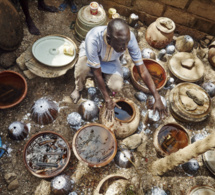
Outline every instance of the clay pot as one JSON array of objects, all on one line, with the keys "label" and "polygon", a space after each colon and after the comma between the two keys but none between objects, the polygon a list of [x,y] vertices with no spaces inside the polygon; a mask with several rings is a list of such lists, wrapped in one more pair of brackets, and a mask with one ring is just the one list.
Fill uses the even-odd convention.
[{"label": "clay pot", "polygon": [[[156,87],[156,88],[158,91],[162,89],[165,85],[167,81],[167,74],[165,70],[161,64],[154,60],[150,59],[143,59],[143,61],[150,74],[151,75]],[[140,77],[136,67],[134,64],[131,69],[131,81],[135,88],[146,93],[151,93],[147,86],[145,85]]]},{"label": "clay pot", "polygon": [[[71,152],[70,147],[67,141],[60,135],[52,131],[46,131],[38,133],[31,138],[29,140],[26,144],[24,148],[23,155],[25,165],[29,172],[35,176],[41,178],[51,178],[56,176],[63,172],[64,170],[67,166],[70,160]],[[51,159],[52,163],[49,163]]]},{"label": "clay pot", "polygon": [[206,195],[211,195],[215,194],[215,189],[213,187],[205,185],[201,185],[203,186],[196,186],[192,187],[189,191],[190,192],[186,194],[191,195],[195,195],[199,194]]},{"label": "clay pot", "polygon": [[115,136],[112,131],[103,125],[95,123],[91,123],[80,128],[75,134],[73,138],[73,151],[78,160],[79,160],[90,167],[101,167],[106,165],[112,161],[116,154],[117,150],[117,142]]},{"label": "clay pot", "polygon": [[89,100],[85,100],[87,101],[82,102],[78,109],[79,114],[81,115],[84,120],[88,120],[89,121],[96,117],[98,113],[98,106],[94,103],[96,102]]},{"label": "clay pot", "polygon": [[16,121],[14,122],[9,125],[8,132],[9,137],[14,140],[22,140],[26,138],[29,132],[29,130],[26,124],[23,123],[18,121]]},{"label": "clay pot", "polygon": [[4,71],[0,72],[0,109],[5,109],[13,107],[18,104],[26,97],[27,91],[27,83],[24,77],[20,74],[14,71]]},{"label": "clay pot", "polygon": [[210,172],[214,175],[215,175],[215,167],[214,163],[215,159],[215,150],[213,149],[214,150],[209,150],[202,155],[203,161],[206,166]]},{"label": "clay pot", "polygon": [[53,179],[52,178],[51,185],[51,191],[53,195],[62,195],[69,194],[69,192],[70,192],[72,188],[71,186],[72,184],[71,185],[71,180],[69,176],[65,175],[60,175],[58,176]]},{"label": "clay pot", "polygon": [[117,99],[113,100],[117,103],[117,105],[121,107],[121,109],[115,107],[114,112],[115,110],[115,118],[112,119],[112,121],[108,121],[106,115],[106,105],[104,104],[102,108],[100,110],[99,117],[99,121],[107,127],[111,129],[114,133],[117,138],[122,139],[127,137],[133,134],[137,129],[139,124],[140,118],[140,113],[138,108],[137,105],[134,104],[134,102],[126,98],[121,98],[123,99]]},{"label": "clay pot", "polygon": [[155,147],[156,150],[160,156],[165,156],[178,151],[178,150],[183,148],[190,144],[190,137],[188,131],[182,126],[176,123],[168,123],[163,125],[162,125],[157,128],[154,134],[153,143]]},{"label": "clay pot", "polygon": [[[210,97],[204,89],[197,85],[192,83],[181,83],[171,90],[169,97],[170,106],[170,110],[174,118],[180,121],[185,122],[198,122],[202,121],[206,119],[210,113],[211,109],[211,101]],[[199,95],[194,95],[197,94]]]},{"label": "clay pot", "polygon": [[160,17],[147,28],[145,38],[149,45],[155,48],[160,49],[164,48],[172,41],[174,33],[175,28],[175,24],[171,19],[164,17]]},{"label": "clay pot", "polygon": [[178,51],[181,52],[191,52],[193,48],[194,44],[194,42],[193,38],[188,35],[183,35],[185,36],[181,36],[177,38],[175,46]]},{"label": "clay pot", "polygon": [[208,55],[208,59],[211,65],[211,66],[215,67],[215,40],[209,47]]}]

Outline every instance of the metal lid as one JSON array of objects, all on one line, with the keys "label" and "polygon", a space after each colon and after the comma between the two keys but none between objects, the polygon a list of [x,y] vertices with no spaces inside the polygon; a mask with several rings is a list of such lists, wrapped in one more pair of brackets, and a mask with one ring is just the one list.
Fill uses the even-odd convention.
[{"label": "metal lid", "polygon": [[13,50],[17,48],[21,42],[23,37],[23,26],[18,13],[10,1],[6,0],[0,0],[0,45],[0,49],[6,50],[9,51]]},{"label": "metal lid", "polygon": [[157,17],[156,23],[156,27],[161,31],[165,33],[170,33],[174,31],[175,29],[175,23],[170,19],[166,17],[159,17],[158,19]]},{"label": "metal lid", "polygon": [[188,195],[214,195],[215,193],[215,189],[209,186],[197,186],[193,187],[190,191]]},{"label": "metal lid", "polygon": [[174,55],[173,56],[170,60],[168,64],[169,69],[173,75],[183,81],[191,82],[195,82],[199,80],[203,77],[204,73],[204,65],[200,59],[192,54],[192,53],[183,52],[179,52]]},{"label": "metal lid", "polygon": [[192,83],[180,83],[182,84],[178,84],[175,88],[171,90],[169,98],[170,104],[170,108],[172,112],[173,116],[179,120],[186,122],[187,121],[194,122],[198,122],[203,120],[206,119],[210,112],[211,108],[211,100],[208,94],[204,90],[204,89],[197,85]]},{"label": "metal lid", "polygon": [[[65,37],[59,36],[46,36],[39,39],[33,44],[32,48],[32,52],[35,58],[40,62],[45,65],[53,67],[59,67],[64,66],[72,62],[74,59],[76,55],[76,49],[74,43]],[[72,50],[71,55],[67,55],[67,50]]]},{"label": "metal lid", "polygon": [[212,174],[214,174],[215,176],[215,150],[210,150],[206,152],[201,156],[203,157],[203,161]]}]

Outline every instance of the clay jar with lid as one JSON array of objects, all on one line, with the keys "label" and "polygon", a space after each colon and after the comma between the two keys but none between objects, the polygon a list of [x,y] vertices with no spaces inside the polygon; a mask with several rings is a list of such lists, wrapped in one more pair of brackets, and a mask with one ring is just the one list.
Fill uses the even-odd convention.
[{"label": "clay jar with lid", "polygon": [[160,17],[147,28],[146,34],[145,36],[146,40],[150,46],[155,47],[153,48],[161,49],[165,47],[172,41],[174,33],[175,28],[175,24],[171,19],[164,17]]},{"label": "clay jar with lid", "polygon": [[202,121],[206,119],[210,113],[211,109],[211,101],[210,97],[204,89],[197,85],[192,83],[181,83],[171,90],[169,97],[170,106],[170,110],[174,118],[180,121],[185,122],[198,122]]},{"label": "clay jar with lid", "polygon": [[215,66],[215,40],[214,43],[213,41],[209,47],[208,55],[208,59],[210,63],[214,68]]},{"label": "clay jar with lid", "polygon": [[140,113],[138,108],[136,104],[132,101],[126,98],[123,98],[119,99],[113,99],[120,108],[115,107],[114,110],[115,114],[115,118],[112,119],[112,121],[109,121],[106,116],[106,107],[105,103],[101,109],[100,108],[99,119],[100,123],[101,123],[107,127],[112,131],[113,131],[116,137],[116,138],[121,139],[125,138],[133,134],[137,129],[139,124],[140,118]]}]

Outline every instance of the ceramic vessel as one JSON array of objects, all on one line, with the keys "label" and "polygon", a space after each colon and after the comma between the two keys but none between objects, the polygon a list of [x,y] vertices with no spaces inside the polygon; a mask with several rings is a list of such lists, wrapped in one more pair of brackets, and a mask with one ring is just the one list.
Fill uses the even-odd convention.
[{"label": "ceramic vessel", "polygon": [[73,144],[72,142],[73,150],[73,151],[78,160],[79,160],[87,165],[91,167],[102,167],[110,163],[115,156],[117,151],[117,142],[115,136],[111,130],[103,125],[95,123],[91,123],[80,128],[75,134],[73,138]]},{"label": "ceramic vessel", "polygon": [[164,48],[172,41],[174,33],[175,28],[175,24],[171,19],[164,17],[160,17],[147,28],[145,38],[149,45],[155,48],[160,49]]},{"label": "ceramic vessel", "polygon": [[192,83],[181,83],[171,90],[169,97],[170,106],[170,110],[174,118],[180,121],[185,122],[199,122],[204,120],[209,116],[211,109],[211,101],[210,97],[204,89],[197,85]]},{"label": "ceramic vessel", "polygon": [[215,67],[215,41],[212,43],[211,44],[209,47],[208,55],[208,59],[211,65],[211,66]]},{"label": "ceramic vessel", "polygon": [[58,176],[53,179],[52,178],[51,185],[51,191],[53,195],[62,195],[69,194],[69,192],[70,192],[72,188],[71,186],[72,184],[71,185],[71,180],[69,176],[65,175],[60,175]]},{"label": "ceramic vessel", "polygon": [[109,121],[106,116],[106,106],[105,103],[101,109],[100,108],[99,118],[100,122],[113,131],[117,138],[122,139],[128,137],[128,136],[133,134],[137,129],[139,124],[140,118],[140,113],[138,108],[136,104],[134,104],[134,102],[126,98],[120,98],[122,99],[117,99],[113,100],[117,103],[117,105],[121,107],[121,109],[115,107],[114,111],[115,113],[115,118],[112,119],[112,121]]},{"label": "ceramic vessel", "polygon": [[182,126],[176,123],[168,123],[163,125],[162,125],[157,128],[154,134],[153,143],[155,147],[156,150],[160,156],[165,156],[177,151],[185,147],[189,144],[190,144],[190,137],[188,131]]},{"label": "ceramic vessel", "polygon": [[194,44],[194,42],[193,38],[188,35],[183,35],[185,36],[179,36],[176,40],[175,46],[178,51],[181,52],[191,52],[193,48]]},{"label": "ceramic vessel", "polygon": [[18,121],[16,121],[14,122],[9,125],[8,132],[9,137],[14,140],[22,140],[26,138],[29,132],[29,130],[26,124],[23,123]]},{"label": "ceramic vessel", "polygon": [[20,74],[14,71],[12,71],[6,70],[8,71],[4,71],[0,72],[0,109],[5,109],[13,107],[20,103],[26,96],[27,92],[27,83],[24,77]]},{"label": "ceramic vessel", "polygon": [[195,186],[190,189],[188,193],[188,195],[201,195],[199,194],[204,195],[214,195],[215,193],[215,189],[213,187],[205,185],[201,185],[203,186]]},{"label": "ceramic vessel", "polygon": [[[154,60],[150,59],[143,59],[143,61],[150,74],[151,75],[154,82],[157,90],[159,91],[160,90],[164,87],[167,81],[167,75],[166,71],[161,64]],[[135,88],[146,93],[151,93],[147,86],[145,84],[140,77],[136,67],[134,64],[131,69],[131,81]]]},{"label": "ceramic vessel", "polygon": [[96,117],[98,114],[98,106],[94,103],[96,102],[89,100],[85,100],[87,101],[82,102],[78,109],[79,114],[83,117],[82,118],[89,121]]}]

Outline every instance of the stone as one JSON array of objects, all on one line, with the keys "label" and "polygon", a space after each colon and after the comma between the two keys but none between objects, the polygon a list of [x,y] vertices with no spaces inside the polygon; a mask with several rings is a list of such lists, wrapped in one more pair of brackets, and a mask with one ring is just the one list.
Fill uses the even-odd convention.
[{"label": "stone", "polygon": [[211,41],[212,41],[214,37],[210,35],[206,35],[206,39],[210,40]]},{"label": "stone", "polygon": [[38,186],[37,187],[34,193],[34,195],[50,195],[51,191],[51,182],[45,181],[47,180],[42,180]]},{"label": "stone", "polygon": [[194,65],[194,60],[192,59],[186,59],[181,61],[181,65],[186,68],[191,69]]},{"label": "stone", "polygon": [[15,173],[8,173],[6,174],[5,174],[4,178],[7,184],[9,184],[18,177],[17,176]]},{"label": "stone", "polygon": [[1,66],[6,69],[10,68],[11,66],[15,65],[16,59],[16,55],[12,52],[8,52],[1,54],[0,59],[0,66]]},{"label": "stone", "polygon": [[135,134],[131,136],[124,139],[122,142],[123,145],[127,146],[128,149],[136,149],[142,142],[142,136],[139,134]]},{"label": "stone", "polygon": [[204,95],[199,91],[194,89],[190,89],[186,91],[186,93],[188,96],[189,97],[192,99],[193,99],[194,102],[200,106],[203,106],[204,104]]},{"label": "stone", "polygon": [[[16,189],[20,186],[19,185],[18,179],[16,179],[12,181],[8,186],[8,190],[11,191]],[[40,195],[42,195],[41,193]]]},{"label": "stone", "polygon": [[137,152],[138,152],[143,156],[141,157],[146,157],[146,148],[147,142],[145,141],[146,142],[142,142],[141,145],[137,148]]}]

